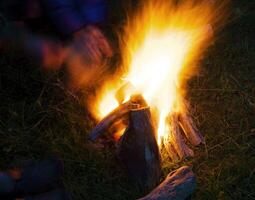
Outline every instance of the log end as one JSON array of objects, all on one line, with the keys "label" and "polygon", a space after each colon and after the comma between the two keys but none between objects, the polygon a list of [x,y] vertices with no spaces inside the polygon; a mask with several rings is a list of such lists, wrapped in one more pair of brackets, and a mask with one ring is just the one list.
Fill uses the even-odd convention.
[{"label": "log end", "polygon": [[144,197],[137,200],[171,200],[183,200],[190,196],[194,191],[196,187],[196,180],[195,175],[192,170],[191,167],[185,166],[184,166],[180,168],[168,174],[168,175],[164,181],[156,188],[154,190]]}]

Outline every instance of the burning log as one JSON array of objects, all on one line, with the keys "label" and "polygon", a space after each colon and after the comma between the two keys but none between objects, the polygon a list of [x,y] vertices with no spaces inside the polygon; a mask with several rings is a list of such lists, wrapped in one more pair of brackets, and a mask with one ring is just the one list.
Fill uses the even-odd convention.
[{"label": "burning log", "polygon": [[133,95],[129,101],[125,103],[121,104],[115,109],[100,121],[92,131],[91,130],[90,136],[89,136],[92,141],[94,141],[105,132],[114,124],[124,120],[127,116],[131,109],[138,109],[138,108],[147,106],[147,104],[146,102],[141,95]]},{"label": "burning log", "polygon": [[196,185],[196,183],[195,176],[190,167],[184,166],[170,173],[166,178],[160,185],[147,195],[144,197],[137,200],[183,200],[185,199],[192,194],[195,189]]},{"label": "burning log", "polygon": [[[169,130],[169,134],[164,136],[163,141],[163,143],[168,154],[172,160],[173,161],[177,161],[187,157],[193,157],[194,153],[192,149],[185,143],[189,142],[192,146],[197,146],[202,143],[204,143],[204,139],[202,135],[200,134],[189,113],[191,113],[191,109],[188,103],[185,99],[181,98],[180,97],[180,102],[181,106],[183,109],[182,110],[178,112],[174,112],[169,116],[170,122]],[[185,139],[184,137],[185,134]]]},{"label": "burning log", "polygon": [[133,179],[137,183],[144,188],[149,188],[155,187],[158,183],[160,178],[161,172],[161,167],[159,150],[157,142],[155,136],[156,134],[154,125],[152,119],[150,109],[145,101],[141,95],[134,95],[127,103],[122,104],[108,115],[101,121],[98,124],[91,132],[90,137],[92,140],[96,140],[99,136],[119,121],[124,120],[128,117],[128,124],[126,129],[124,133],[119,141],[118,146],[117,153],[120,160],[122,162],[128,173]]},{"label": "burning log", "polygon": [[158,147],[155,136],[155,129],[153,125],[151,117],[150,108],[146,106],[138,109],[131,109],[129,116],[129,124],[126,130],[121,138],[119,142],[118,151],[118,156],[120,160],[124,165],[128,173],[132,178],[137,183],[144,188],[150,189],[154,187],[158,184],[160,178],[161,172],[160,156]]},{"label": "burning log", "polygon": [[130,110],[131,105],[130,102],[129,102],[122,104],[114,110],[99,122],[96,126],[92,131],[89,136],[92,141],[94,141],[106,131],[115,123],[118,121],[123,119],[124,117],[125,119],[125,115],[127,115]]},{"label": "burning log", "polygon": [[[191,117],[186,113],[189,111],[182,113],[172,113],[170,117],[170,134],[165,135],[163,142],[167,152],[172,160],[175,161],[180,160],[187,157],[193,157],[194,153],[192,149],[186,144],[182,133],[184,133],[187,139],[191,144],[191,145],[196,146],[200,144],[204,141],[202,135],[198,131]],[[90,139],[94,141],[100,136],[115,125],[122,123],[122,126],[124,121],[131,121],[130,115],[131,117],[130,112],[138,109],[144,108],[149,106],[147,104],[141,95],[134,95],[128,102],[120,104],[117,108],[100,121],[90,134]],[[188,111],[189,110],[186,102],[183,100]],[[152,122],[147,122],[153,124],[153,118],[151,120]],[[138,123],[143,123],[141,122],[138,121],[141,119],[137,119]],[[127,126],[125,122],[123,126]]]}]

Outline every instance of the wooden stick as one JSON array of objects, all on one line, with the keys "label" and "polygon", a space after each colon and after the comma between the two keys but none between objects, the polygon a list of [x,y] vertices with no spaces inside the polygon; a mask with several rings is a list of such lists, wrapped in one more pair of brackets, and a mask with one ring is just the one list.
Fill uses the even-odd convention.
[{"label": "wooden stick", "polygon": [[192,113],[193,113],[192,109],[190,105],[186,99],[182,99],[182,107],[186,109],[183,109],[179,116],[179,122],[182,129],[185,135],[188,140],[193,146],[197,146],[202,143],[204,143],[204,139],[203,137],[198,130],[192,119],[191,114]]},{"label": "wooden stick", "polygon": [[116,122],[122,119],[125,119],[125,116],[129,113],[131,106],[130,102],[125,102],[127,103],[122,104],[114,110],[99,122],[96,126],[91,132],[89,136],[89,138],[93,141],[94,141],[106,131]]},{"label": "wooden stick", "polygon": [[181,131],[178,120],[178,116],[177,113],[173,113],[171,117],[171,133],[170,133],[172,137],[173,145],[177,153],[181,160],[182,159],[186,157],[192,157],[194,156],[194,152],[188,147],[184,141],[183,137],[182,136]]},{"label": "wooden stick", "polygon": [[131,110],[140,109],[144,107],[147,107],[147,104],[145,100],[142,96],[143,95],[136,94],[138,95],[133,95],[128,102],[121,104],[109,114],[99,122],[96,126],[91,132],[89,136],[89,138],[93,141],[94,141],[101,135],[111,127],[112,125],[120,120],[124,120],[126,119],[128,114]]},{"label": "wooden stick", "polygon": [[184,113],[181,113],[179,117],[179,122],[182,129],[185,134],[186,137],[192,145],[197,146],[205,141],[203,137],[199,132],[192,119],[188,114]]},{"label": "wooden stick", "polygon": [[137,200],[183,200],[190,196],[194,191],[196,186],[196,181],[195,176],[190,167],[184,166],[169,174],[166,178],[160,185],[147,195],[144,197]]},{"label": "wooden stick", "polygon": [[170,140],[172,139],[166,139],[165,141],[165,138],[169,138],[170,137],[165,137],[164,140],[164,145],[168,154],[173,162],[178,161],[179,159],[178,155],[172,143],[174,143]]}]

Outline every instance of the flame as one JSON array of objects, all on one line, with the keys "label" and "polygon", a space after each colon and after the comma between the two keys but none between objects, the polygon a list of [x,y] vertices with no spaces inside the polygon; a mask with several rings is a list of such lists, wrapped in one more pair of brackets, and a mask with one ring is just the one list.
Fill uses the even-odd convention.
[{"label": "flame", "polygon": [[106,84],[100,91],[95,104],[96,104],[96,106],[92,105],[93,106],[92,110],[95,117],[95,118],[99,120],[105,116],[113,110],[119,105],[117,100],[115,96],[116,92],[118,87],[114,87],[115,85],[116,84],[110,85],[112,84]]},{"label": "flame", "polygon": [[[193,0],[185,1],[181,1],[177,4],[175,0],[152,0],[145,2],[127,22],[122,39],[122,50],[124,73],[125,80],[133,85],[137,93],[142,94],[150,106],[155,107],[159,113],[158,126],[158,144],[161,144],[161,139],[165,134],[169,134],[167,130],[166,119],[171,112],[185,112],[185,108],[182,103],[182,100],[185,95],[185,89],[188,79],[194,75],[198,70],[197,63],[202,54],[211,42],[213,38],[213,34],[219,26],[222,21],[223,17],[219,14],[223,7],[223,0],[220,5],[211,1],[197,1]],[[95,107],[100,107],[101,113],[97,113],[100,119],[116,106],[115,94],[118,88],[113,89],[105,89],[100,95]]]}]

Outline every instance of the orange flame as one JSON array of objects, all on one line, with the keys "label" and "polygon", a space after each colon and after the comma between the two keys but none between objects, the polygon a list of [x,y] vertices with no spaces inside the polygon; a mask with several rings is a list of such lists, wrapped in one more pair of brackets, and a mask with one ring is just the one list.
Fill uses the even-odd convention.
[{"label": "orange flame", "polygon": [[[213,32],[218,28],[224,16],[219,14],[222,10],[224,3],[218,4],[214,4],[210,1],[193,1],[195,0],[184,1],[177,4],[173,1],[159,0],[146,1],[146,2],[127,23],[122,43],[123,66],[125,70],[125,74],[123,74],[124,80],[131,83],[134,87],[136,93],[142,94],[150,106],[157,108],[159,113],[158,126],[158,143],[160,144],[162,137],[167,134],[166,117],[173,112],[185,112],[185,108],[182,105],[182,99],[185,95],[185,87],[187,80],[197,72],[197,62],[206,48],[212,41]],[[119,87],[110,87],[106,86],[95,104],[100,112],[95,113],[100,119],[117,106],[117,102],[115,98],[115,94]]]}]

